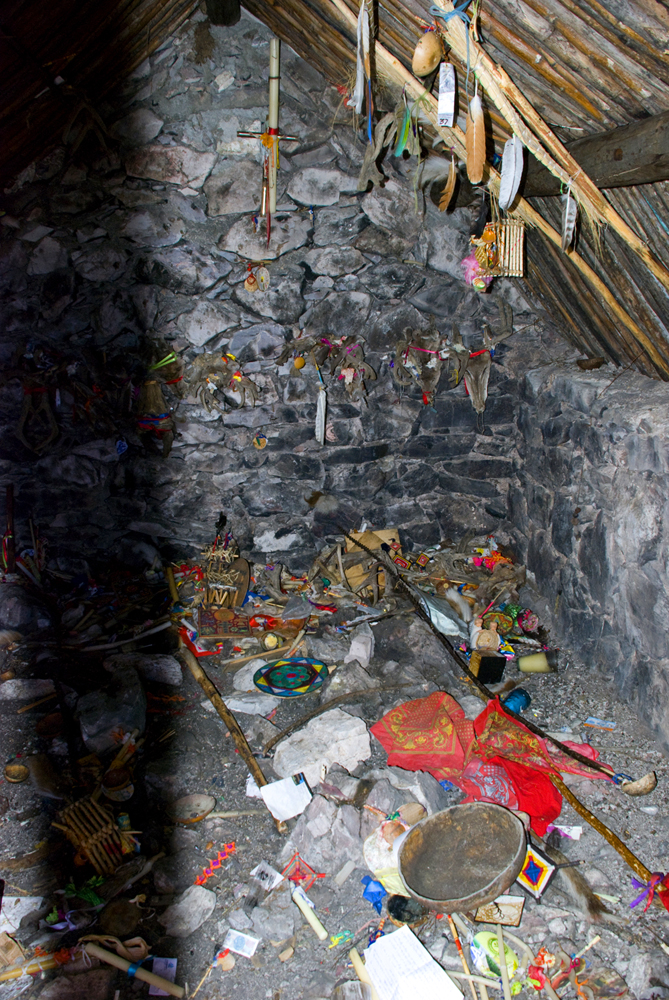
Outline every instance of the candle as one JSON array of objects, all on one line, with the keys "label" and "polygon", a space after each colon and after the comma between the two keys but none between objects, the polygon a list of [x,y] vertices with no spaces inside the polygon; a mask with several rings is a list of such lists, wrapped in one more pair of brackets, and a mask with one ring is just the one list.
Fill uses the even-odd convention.
[{"label": "candle", "polygon": [[521,671],[527,673],[547,673],[556,670],[557,666],[557,655],[555,651],[549,651],[548,654],[543,652],[522,656],[518,658],[518,666]]},{"label": "candle", "polygon": [[320,940],[322,941],[326,940],[328,935],[326,930],[316,915],[303,889],[297,886],[292,894],[292,898],[295,903]]}]

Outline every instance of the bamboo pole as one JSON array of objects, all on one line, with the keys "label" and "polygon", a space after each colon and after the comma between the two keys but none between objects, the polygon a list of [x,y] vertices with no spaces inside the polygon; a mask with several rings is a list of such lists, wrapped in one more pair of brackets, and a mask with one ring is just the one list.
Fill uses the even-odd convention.
[{"label": "bamboo pole", "polygon": [[[180,656],[215,708],[219,715],[226,725],[233,738],[240,755],[259,788],[269,783],[262,772],[234,715],[227,707],[213,683],[200,665],[196,657],[186,648],[182,646],[180,650]],[[275,824],[279,833],[287,833],[287,828],[285,822],[274,819]]]},{"label": "bamboo pole", "polygon": [[[422,98],[424,114],[449,147],[453,149],[460,159],[466,159],[464,132],[455,124],[451,129],[440,127],[437,123],[437,99],[425,91],[423,84],[414,77],[395,56],[377,42],[375,46],[376,67],[379,72],[406,89],[407,93],[415,99]],[[650,338],[618,302],[602,280],[578,253],[572,252],[567,256],[616,317],[630,332],[639,346],[643,348],[665,380],[669,380],[669,365]],[[561,236],[525,199],[520,198],[513,214],[539,230],[556,246],[561,247]],[[356,26],[356,19],[343,0],[330,0],[353,31]],[[499,189],[500,175],[490,166],[489,188],[497,195]]]},{"label": "bamboo pole", "polygon": [[577,798],[560,777],[550,774],[550,780],[579,815],[587,821],[623,858],[631,869],[642,879],[647,883],[653,874],[633,853],[621,839],[615,834]]}]

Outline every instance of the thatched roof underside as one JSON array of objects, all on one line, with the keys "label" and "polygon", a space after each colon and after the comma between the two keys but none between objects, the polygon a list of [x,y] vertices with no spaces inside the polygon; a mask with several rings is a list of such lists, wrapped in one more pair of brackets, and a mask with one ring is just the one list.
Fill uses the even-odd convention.
[{"label": "thatched roof underside", "polygon": [[[479,14],[480,39],[485,50],[509,75],[564,144],[669,111],[669,10],[657,0],[483,0]],[[94,105],[170,35],[199,5],[193,0],[100,0],[95,4],[61,0],[56,9],[19,0],[9,0],[0,23],[5,99],[0,114],[0,158],[5,180],[58,140],[71,113],[84,94]],[[644,331],[654,350],[644,350],[568,258],[536,229],[527,231],[527,292],[555,318],[566,335],[588,355],[603,355],[618,365],[634,365],[648,375],[669,379],[669,293],[631,249],[607,227],[600,231],[598,241],[583,225],[577,249],[617,301]],[[330,0],[245,0],[245,6],[336,86],[349,87],[355,70],[355,35]],[[668,269],[669,193],[665,181],[605,189],[606,198]],[[375,6],[379,42],[410,69],[414,46],[425,25],[432,24],[429,0],[384,0]],[[559,231],[561,203],[558,197],[530,198],[531,205]],[[490,121],[497,153],[511,132],[489,100]],[[393,109],[396,90],[378,80],[377,114]],[[451,51],[462,88],[467,69]],[[58,74],[66,77],[67,87],[53,84]],[[357,2],[345,0],[356,16]]]}]

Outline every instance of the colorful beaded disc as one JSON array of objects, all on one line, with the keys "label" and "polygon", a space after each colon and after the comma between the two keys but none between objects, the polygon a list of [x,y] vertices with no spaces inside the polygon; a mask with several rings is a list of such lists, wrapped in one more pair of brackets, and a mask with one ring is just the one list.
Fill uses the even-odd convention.
[{"label": "colorful beaded disc", "polygon": [[277,697],[293,697],[307,694],[320,688],[328,675],[328,668],[322,661],[306,658],[290,658],[276,661],[265,665],[254,673],[254,683],[259,690]]}]

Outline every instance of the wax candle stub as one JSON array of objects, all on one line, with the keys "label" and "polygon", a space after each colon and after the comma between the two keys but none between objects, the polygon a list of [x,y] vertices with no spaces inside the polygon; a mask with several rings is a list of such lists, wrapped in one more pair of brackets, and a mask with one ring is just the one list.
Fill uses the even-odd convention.
[{"label": "wax candle stub", "polygon": [[552,650],[551,651],[529,654],[518,658],[518,666],[521,671],[527,673],[548,673],[556,670],[557,666],[557,655],[556,651]]}]

